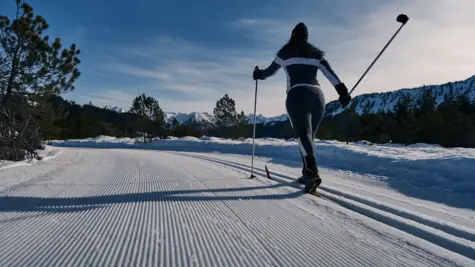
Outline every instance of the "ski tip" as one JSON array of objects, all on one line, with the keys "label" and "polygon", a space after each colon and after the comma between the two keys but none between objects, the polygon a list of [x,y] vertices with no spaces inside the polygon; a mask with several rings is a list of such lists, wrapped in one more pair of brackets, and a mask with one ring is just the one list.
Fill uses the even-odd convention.
[{"label": "ski tip", "polygon": [[270,173],[267,167],[267,165],[265,165],[266,174],[268,179],[271,179]]}]

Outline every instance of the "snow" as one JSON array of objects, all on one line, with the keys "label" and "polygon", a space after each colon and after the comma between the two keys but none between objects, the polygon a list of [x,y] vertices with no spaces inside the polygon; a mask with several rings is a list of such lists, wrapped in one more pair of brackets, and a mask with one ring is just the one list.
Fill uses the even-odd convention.
[{"label": "snow", "polygon": [[[71,140],[51,140],[44,153],[48,160],[29,163],[10,164],[0,168],[0,233],[4,241],[0,246],[0,266],[61,266],[65,264],[84,265],[207,266],[311,266],[317,263],[321,266],[475,266],[475,148],[445,148],[437,145],[417,144],[407,146],[396,144],[373,144],[365,140],[354,143],[323,140],[316,140],[317,157],[323,182],[318,191],[320,198],[302,192],[303,186],[293,182],[302,169],[296,140],[268,138],[256,139],[255,179],[249,179],[251,168],[252,139],[231,140],[213,137],[190,137],[156,140],[147,144],[137,144],[135,139],[100,136],[94,138]],[[318,260],[308,256],[308,248],[318,252]],[[265,166],[269,168],[272,179],[266,179]]]},{"label": "snow", "polygon": [[[464,208],[455,207],[421,198],[416,192],[398,192],[392,188],[380,183],[365,180],[366,176],[359,177],[353,174],[343,173],[334,170],[320,169],[324,182],[319,190],[320,194],[343,207],[346,211],[350,210],[409,234],[455,252],[465,255],[475,255],[475,208],[472,197],[468,197],[464,200],[472,203],[469,209],[459,202]],[[272,180],[288,185],[289,182],[294,180],[300,170],[300,166],[295,168],[291,162],[269,160],[268,158],[258,158],[255,163],[256,169],[255,174],[264,176],[266,172],[263,166],[268,166],[271,172]],[[218,154],[203,155],[203,153],[193,153],[187,152],[186,154],[203,160],[246,171],[250,170],[249,157],[245,156]],[[413,240],[409,243],[416,243],[420,245],[419,240]],[[385,230],[378,227],[377,232],[385,232]],[[438,253],[442,252],[437,248]]]},{"label": "snow", "polygon": [[[378,145],[363,141],[348,144],[336,141],[317,140],[316,143],[318,164],[323,167],[360,174],[367,174],[373,177],[382,177],[392,184],[397,187],[410,187],[415,189],[434,188],[442,190],[446,193],[461,194],[475,197],[475,180],[472,175],[475,171],[475,149],[463,148],[444,148],[438,145],[418,144],[406,146],[395,144]],[[50,141],[50,145],[68,147],[113,148],[133,148],[163,150],[195,152],[214,152],[250,155],[252,151],[252,139],[238,140],[230,140],[212,137],[205,137],[200,139],[191,137],[157,140],[148,144],[134,145],[134,140],[129,138],[120,139],[112,137],[101,136],[96,138],[80,140]],[[270,158],[274,160],[301,161],[296,140],[290,140],[267,138],[262,139],[256,139],[256,146],[255,155]]]},{"label": "snow", "polygon": [[118,113],[123,113],[129,111],[126,109],[121,107],[108,105],[103,108],[108,109]]},{"label": "snow", "polygon": [[[165,120],[171,125],[174,118],[181,124],[183,124],[189,121],[196,122],[213,123],[213,114],[208,112],[197,112],[185,113],[165,112]],[[266,124],[284,121],[288,120],[288,116],[285,114],[279,116],[271,117],[267,117],[259,113],[256,117],[256,122],[259,124]],[[247,116],[249,124],[254,124],[254,115],[251,114]]]},{"label": "snow", "polygon": [[[133,145],[133,140],[103,136],[86,140],[53,141],[62,154],[42,163],[0,170],[0,183],[3,187],[0,197],[0,266],[7,266],[245,266],[475,266],[475,211],[408,196],[384,186],[384,182],[368,181],[366,175],[359,175],[322,168],[323,182],[319,198],[302,192],[302,186],[291,182],[300,169],[298,161],[260,157],[255,160],[256,179],[249,179],[250,157],[244,153],[182,152],[188,150],[225,148],[230,151],[248,145],[249,140],[233,141],[218,138],[161,140],[149,145]],[[423,145],[405,148],[392,145],[371,154],[400,159],[404,156],[385,152],[394,149],[418,149],[428,158],[434,158],[440,148]],[[296,149],[294,141],[264,139],[258,141],[260,154],[265,148]],[[375,146],[327,142],[329,147],[346,146],[368,152]],[[190,145],[178,151],[159,151],[166,142],[169,147]],[[264,178],[264,165],[269,166],[273,180]],[[67,148],[66,145],[103,148]]]},{"label": "snow", "polygon": [[[279,116],[271,117],[265,117],[265,116],[261,114],[257,114],[259,115],[256,115],[256,123],[259,124],[268,124],[278,122],[282,122],[288,120],[288,116],[289,115],[283,114]],[[248,114],[248,120],[250,124],[253,124],[254,122],[254,114],[250,114],[249,116]]]},{"label": "snow", "polygon": [[[46,146],[44,150],[38,150],[37,152],[40,157],[41,157],[41,161],[39,162],[45,162],[56,157],[57,156],[61,153],[60,149],[54,147],[48,146]],[[38,163],[39,161],[33,158],[34,159],[30,159],[22,161],[16,162],[10,161],[0,160],[0,170],[3,169],[11,168],[21,166],[28,166],[33,165]]]},{"label": "snow", "polygon": [[112,107],[112,109],[110,110],[112,110],[119,113],[123,113],[127,111],[126,109],[118,107]]}]

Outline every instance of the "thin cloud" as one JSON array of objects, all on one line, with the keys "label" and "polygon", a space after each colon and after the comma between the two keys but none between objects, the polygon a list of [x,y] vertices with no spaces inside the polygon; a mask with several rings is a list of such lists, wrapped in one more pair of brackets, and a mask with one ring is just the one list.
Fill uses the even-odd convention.
[{"label": "thin cloud", "polygon": [[101,65],[100,67],[101,69],[110,71],[111,70],[123,74],[137,77],[142,78],[147,78],[155,80],[164,81],[169,80],[172,78],[169,74],[156,70],[145,68],[137,67],[129,64],[117,62],[109,62]]},{"label": "thin cloud", "polygon": [[[196,103],[201,102],[200,106],[208,106],[208,111],[212,110],[217,100],[225,94],[235,95],[238,109],[247,111],[252,108],[253,101],[249,101],[249,96],[253,95],[253,88],[252,73],[253,67],[256,63],[257,53],[226,48],[216,49],[197,44],[192,44],[180,39],[175,42],[172,37],[166,36],[155,39],[144,45],[143,44],[133,47],[119,48],[121,52],[125,53],[124,58],[136,55],[140,50],[144,60],[150,60],[148,67],[140,67],[138,63],[128,62],[123,59],[119,60],[112,56],[107,56],[102,66],[111,72],[129,75],[130,77],[146,78],[155,88],[147,91],[158,99],[163,100],[161,105],[166,110],[184,112],[194,111]],[[193,105],[178,104],[181,99],[185,103],[193,103]],[[271,58],[265,60],[267,65],[271,63]],[[160,57],[165,50],[165,55]]]},{"label": "thin cloud", "polygon": [[97,92],[89,94],[84,98],[88,100],[84,102],[87,103],[90,101],[96,106],[103,107],[108,105],[121,107],[126,109],[130,108],[133,100],[137,96],[134,94],[125,92],[120,90],[114,89],[102,89]]}]

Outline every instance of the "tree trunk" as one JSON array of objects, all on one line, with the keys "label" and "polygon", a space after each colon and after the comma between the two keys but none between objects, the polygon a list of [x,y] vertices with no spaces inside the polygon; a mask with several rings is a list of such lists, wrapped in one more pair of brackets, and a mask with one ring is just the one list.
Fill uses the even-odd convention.
[{"label": "tree trunk", "polygon": [[12,60],[12,65],[10,73],[10,76],[8,81],[6,93],[4,98],[2,102],[3,102],[2,105],[5,106],[6,106],[7,102],[11,95],[12,94],[14,77],[16,76],[16,71],[17,73],[16,67],[17,67],[15,63],[17,60],[17,51],[16,51]]}]

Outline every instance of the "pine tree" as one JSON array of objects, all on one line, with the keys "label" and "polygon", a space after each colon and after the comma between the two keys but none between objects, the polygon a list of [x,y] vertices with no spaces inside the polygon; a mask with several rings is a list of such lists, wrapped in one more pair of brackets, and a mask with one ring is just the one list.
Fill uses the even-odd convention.
[{"label": "pine tree", "polygon": [[215,123],[218,127],[230,127],[235,125],[236,123],[237,118],[237,114],[235,106],[235,101],[231,98],[230,98],[228,94],[225,94],[222,98],[217,101],[216,106],[213,111]]},{"label": "pine tree", "polygon": [[241,111],[241,113],[237,114],[236,118],[236,122],[235,126],[231,127],[231,132],[230,136],[235,138],[242,137],[248,137],[251,135],[251,131],[252,127],[249,123],[248,117],[245,115],[244,111]]},{"label": "pine tree", "polygon": [[412,100],[411,99],[408,95],[403,94],[399,99],[394,108],[394,112],[397,118],[406,118],[408,115],[410,113]]},{"label": "pine tree", "polygon": [[467,95],[460,95],[457,99],[455,103],[456,103],[459,111],[465,114],[474,114],[475,112],[475,107],[474,103],[472,103]]},{"label": "pine tree", "polygon": [[422,114],[433,112],[436,108],[436,99],[433,95],[431,90],[429,89],[430,90],[425,90],[422,95],[418,102],[418,107],[419,113],[423,113]]},{"label": "pine tree", "polygon": [[[0,127],[4,132],[0,132],[0,149],[15,152],[14,160],[20,160],[25,156],[23,152],[27,151],[29,156],[40,158],[34,150],[41,149],[41,136],[48,137],[58,132],[54,127],[54,115],[48,106],[49,98],[74,90],[74,85],[80,74],[78,67],[81,61],[78,57],[80,50],[73,44],[68,48],[63,49],[60,38],[56,38],[52,42],[49,36],[42,34],[50,27],[42,16],[34,14],[33,9],[29,4],[16,0],[16,14],[11,20],[6,16],[0,16]],[[17,151],[23,151],[21,155]]]},{"label": "pine tree", "polygon": [[424,91],[422,96],[418,101],[418,108],[416,114],[415,113],[417,124],[417,137],[415,141],[420,142],[433,144],[440,140],[440,136],[442,124],[442,117],[436,109],[437,108],[436,99],[433,95],[431,89]]},{"label": "pine tree", "polygon": [[72,44],[69,49],[62,49],[62,44],[60,38],[56,38],[52,43],[47,35],[43,36],[43,32],[49,28],[48,24],[42,16],[34,14],[33,9],[29,4],[16,0],[17,6],[16,17],[11,21],[7,16],[0,16],[0,42],[1,46],[0,55],[1,89],[3,105],[6,105],[12,97],[17,95],[21,96],[40,95],[44,96],[51,95],[55,95],[74,90],[74,83],[81,74],[77,68],[81,60],[77,57],[80,53],[75,44]]},{"label": "pine tree", "polygon": [[248,124],[248,118],[245,114],[242,110],[240,114],[237,114],[236,120],[237,124],[241,125],[243,124],[245,124],[243,125]]},{"label": "pine tree", "polygon": [[175,118],[173,118],[172,121],[172,128],[174,128],[174,129],[179,127],[180,125],[179,121]]},{"label": "pine tree", "polygon": [[152,126],[143,119],[139,124],[142,129],[144,138],[144,142],[146,142],[146,132],[151,136],[158,133],[160,130],[165,128],[165,117],[164,113],[160,107],[158,101],[154,98],[144,94],[137,96],[133,101],[132,106],[129,111],[142,117],[150,119],[152,123]]},{"label": "pine tree", "polygon": [[131,106],[130,112],[146,117],[161,126],[165,126],[165,117],[164,113],[160,107],[158,101],[154,98],[143,94],[136,97],[133,101],[132,108]]}]

